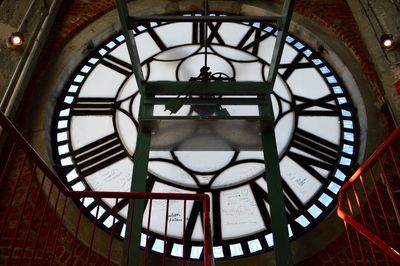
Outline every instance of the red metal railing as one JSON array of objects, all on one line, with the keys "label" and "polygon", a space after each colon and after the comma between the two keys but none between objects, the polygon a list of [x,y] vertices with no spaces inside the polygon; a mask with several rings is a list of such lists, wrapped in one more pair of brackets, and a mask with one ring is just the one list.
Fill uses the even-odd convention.
[{"label": "red metal railing", "polygon": [[[116,206],[123,201],[129,201],[134,204],[137,200],[143,199],[147,200],[150,207],[154,201],[165,201],[165,215],[160,215],[164,221],[164,243],[161,254],[150,253],[148,244],[141,254],[140,265],[163,265],[172,260],[180,265],[186,265],[187,248],[184,239],[181,246],[181,258],[166,258],[166,237],[168,233],[168,215],[170,206],[174,203],[181,202],[182,206],[183,217],[186,217],[188,202],[201,201],[203,205],[204,232],[203,251],[204,265],[213,265],[209,210],[209,196],[202,194],[142,193],[114,192],[70,191],[64,185],[3,114],[0,111],[0,119],[1,131],[0,138],[3,157],[0,162],[0,265],[113,265],[126,264],[133,259],[128,255],[123,259],[123,241],[114,234],[119,231],[119,235],[123,236],[122,227],[143,226],[134,224],[128,220],[124,226],[119,215],[120,209],[111,207],[109,232],[100,229],[97,225],[102,207],[98,205],[92,209],[92,217],[84,215],[84,202],[104,202],[104,199],[113,200]],[[180,226],[182,230],[181,235],[185,235],[186,219],[183,218]],[[145,243],[150,237],[149,230],[146,230]],[[148,228],[152,215],[148,215]],[[80,207],[76,205],[77,200],[81,202]]]},{"label": "red metal railing", "polygon": [[400,262],[400,217],[399,213],[400,197],[400,128],[397,128],[381,146],[376,151],[356,172],[343,187],[339,195],[339,200],[337,212],[340,218],[343,219],[354,263],[366,265],[370,264],[381,265],[392,265]]}]

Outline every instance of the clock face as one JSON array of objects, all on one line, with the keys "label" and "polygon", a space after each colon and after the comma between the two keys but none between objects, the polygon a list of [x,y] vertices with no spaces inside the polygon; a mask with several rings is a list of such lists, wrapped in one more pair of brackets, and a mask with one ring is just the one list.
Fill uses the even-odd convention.
[{"label": "clock face", "polygon": [[[275,128],[290,236],[296,238],[317,224],[335,208],[337,195],[356,161],[359,135],[357,128],[358,123],[348,92],[334,71],[321,56],[304,42],[289,34],[286,41],[277,79],[272,96],[275,119]],[[138,124],[138,108],[140,99],[123,35],[119,34],[112,37],[89,55],[71,76],[56,106],[52,126],[52,144],[55,163],[64,182],[73,190],[118,191],[129,191],[131,182]],[[147,190],[155,192],[207,193],[211,197],[214,255],[216,259],[226,259],[247,256],[267,251],[273,247],[266,179],[262,151],[151,151],[147,181]],[[200,68],[204,65],[204,25],[200,23],[151,23],[137,25],[134,29],[145,80],[158,80],[188,81],[192,77],[198,77]],[[237,81],[266,81],[277,31],[273,26],[256,23],[209,23],[208,28],[208,65],[212,73],[220,73]],[[117,224],[113,231],[122,238],[125,234],[125,222],[128,207],[126,201],[120,201],[116,207],[114,200],[104,200],[86,199],[83,203],[88,215],[95,216],[99,206],[98,222],[105,228],[110,228],[115,218]],[[203,232],[200,218],[202,210],[200,205],[188,203],[185,217],[187,230],[188,246],[186,258],[201,259]],[[175,224],[182,224],[183,214],[182,207],[170,205],[167,255],[182,257],[182,233],[173,230]],[[147,243],[154,252],[162,252],[165,210],[150,224],[151,236]],[[258,116],[257,110],[248,107],[221,106],[232,115],[244,112]],[[198,110],[189,106],[181,109],[176,115],[196,114]],[[153,202],[152,215],[162,208],[162,203]],[[170,115],[162,109],[154,111],[161,115]],[[145,211],[145,221],[148,214],[148,205]]]}]

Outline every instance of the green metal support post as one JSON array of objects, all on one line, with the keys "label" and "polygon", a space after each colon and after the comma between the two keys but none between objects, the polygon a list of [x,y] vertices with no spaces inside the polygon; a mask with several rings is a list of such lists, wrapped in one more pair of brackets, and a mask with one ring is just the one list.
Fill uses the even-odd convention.
[{"label": "green metal support post", "polygon": [[138,89],[141,95],[144,95],[143,83],[144,79],[137,47],[135,39],[132,30],[129,29],[127,21],[129,17],[128,6],[127,8],[126,0],[116,0],[116,5],[118,12],[121,24],[121,29],[126,41],[127,47],[132,65],[132,70],[135,76]]},{"label": "green metal support post", "polygon": [[[144,208],[144,200],[130,200],[128,209],[127,228],[121,265],[126,265],[135,266],[139,265],[139,257],[142,223]],[[134,157],[134,166],[130,192],[146,192],[146,182],[150,147],[151,133],[143,130],[141,126],[139,126]],[[120,19],[122,31],[124,35],[132,65],[132,70],[136,79],[137,86],[141,95],[145,95],[143,87],[143,83],[144,79],[139,56],[133,33],[128,26],[127,20],[129,16],[128,8],[125,0],[116,0],[116,5]],[[141,115],[144,111],[143,100],[142,100],[139,112]]]},{"label": "green metal support post", "polygon": [[[139,256],[141,235],[144,206],[144,200],[130,200],[128,209],[127,226],[127,231],[124,243],[124,251],[122,259],[122,265],[137,266],[139,265]],[[134,163],[131,187],[131,192],[146,192],[146,178],[147,176],[151,136],[151,132],[144,131],[141,126],[139,126],[135,152],[134,155]],[[139,112],[141,115],[144,111],[144,105],[142,100]]]},{"label": "green metal support post", "polygon": [[271,89],[273,88],[276,78],[278,72],[278,68],[283,51],[284,46],[290,23],[293,11],[294,5],[294,0],[285,0],[282,11],[282,24],[280,26],[276,40],[275,46],[273,51],[272,58],[268,75],[267,81]]},{"label": "green metal support post", "polygon": [[[293,265],[285,208],[281,176],[279,166],[279,161],[274,130],[262,132],[262,137],[264,160],[266,171],[266,179],[268,187],[268,191],[273,235],[276,265],[280,266]],[[278,33],[273,53],[267,80],[268,87],[266,91],[271,92],[273,89],[277,74],[278,68],[283,51],[285,41],[294,7],[294,0],[285,0],[282,11],[282,24]],[[260,96],[263,97],[264,105],[260,105],[260,116],[268,116],[272,110],[272,105],[270,95]]]},{"label": "green metal support post", "polygon": [[[279,164],[278,151],[277,151],[275,134],[273,129],[268,131],[262,132],[261,136],[262,140],[265,169],[265,177],[268,187],[268,196],[270,208],[271,222],[272,230],[273,234],[274,246],[276,265],[283,266],[293,265],[291,251],[286,215],[283,190]],[[272,103],[269,95],[258,96],[265,102],[259,108],[261,116],[266,117],[273,116]]]},{"label": "green metal support post", "polygon": [[293,265],[287,224],[282,184],[279,166],[279,160],[276,147],[275,135],[273,131],[262,134],[262,140],[264,148],[264,160],[266,171],[266,179],[268,186],[268,197],[270,206],[271,220],[273,235],[275,255],[276,265],[281,266]]},{"label": "green metal support post", "polygon": [[[139,255],[142,223],[144,208],[144,200],[131,200],[129,204],[127,222],[127,231],[124,244],[123,265],[135,266],[139,265]],[[150,134],[139,129],[134,160],[134,167],[131,186],[131,192],[146,192],[146,178],[147,174],[150,145]],[[131,220],[133,224],[129,224]]]}]

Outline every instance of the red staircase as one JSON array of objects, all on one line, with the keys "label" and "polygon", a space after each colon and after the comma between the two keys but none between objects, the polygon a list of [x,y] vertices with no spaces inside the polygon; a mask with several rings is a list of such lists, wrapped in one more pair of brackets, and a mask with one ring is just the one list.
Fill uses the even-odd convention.
[{"label": "red staircase", "polygon": [[[81,191],[69,191],[4,115],[0,111],[0,141],[2,158],[0,160],[0,265],[117,265],[130,263],[133,258],[123,256],[123,241],[119,238],[115,237],[113,233],[122,226],[122,222],[118,220],[117,209],[112,215],[110,227],[111,234],[103,231],[96,225],[96,221],[99,216],[99,206],[92,210],[95,217],[92,222],[83,212],[85,201],[99,201],[106,198],[116,202],[129,201],[134,202],[140,199],[146,199],[151,207],[153,201],[165,201],[165,213],[168,214],[170,204],[181,204],[184,215],[190,202],[199,201],[203,203],[204,234],[203,263],[208,266],[213,264],[209,209],[209,196],[202,194],[141,193],[128,193]],[[158,254],[151,253],[147,244],[141,255],[141,265],[164,265],[171,260],[180,265],[186,265],[185,250],[186,246],[183,240],[182,247],[182,258],[172,259],[165,256],[165,252]],[[168,215],[164,215],[165,228],[164,233],[164,252],[166,247],[165,237],[168,231],[167,223]],[[185,219],[182,219],[182,231],[184,236],[185,228]],[[145,235],[145,242],[150,238],[148,229]],[[126,227],[138,226],[128,221]],[[148,215],[148,225],[150,224],[152,215]],[[128,245],[132,244],[128,235]],[[79,208],[75,202],[81,203]],[[153,215],[154,219],[161,219]]]},{"label": "red staircase", "polygon": [[400,213],[399,209],[400,203],[400,128],[397,128],[376,151],[355,173],[343,187],[339,195],[339,200],[337,212],[340,218],[343,219],[354,263],[356,265],[391,265],[400,264]]}]

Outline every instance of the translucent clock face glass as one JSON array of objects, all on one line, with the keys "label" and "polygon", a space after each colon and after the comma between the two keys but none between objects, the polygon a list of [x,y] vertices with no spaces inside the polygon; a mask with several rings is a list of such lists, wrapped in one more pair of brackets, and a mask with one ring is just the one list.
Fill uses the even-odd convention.
[{"label": "translucent clock face glass", "polygon": [[[272,96],[276,135],[290,236],[294,239],[318,223],[332,211],[336,204],[337,194],[355,163],[357,156],[359,134],[357,130],[358,121],[348,92],[330,65],[305,43],[292,35],[288,35]],[[138,110],[140,99],[123,35],[119,34],[110,38],[87,57],[72,75],[58,101],[52,126],[54,160],[65,183],[74,190],[119,191],[130,191],[138,125]],[[147,181],[147,191],[162,192],[207,193],[211,198],[214,256],[218,259],[236,258],[265,252],[273,248],[269,209],[268,192],[262,151],[151,151]],[[162,80],[185,81],[198,76],[205,59],[204,25],[200,23],[151,23],[146,25],[137,25],[134,30],[145,80],[157,81]],[[266,81],[276,38],[277,31],[274,27],[257,23],[208,23],[207,28],[207,59],[210,71],[240,81]],[[122,224],[115,232],[122,238],[125,234],[125,222],[128,205],[120,203],[115,219],[111,211],[116,202],[109,200],[98,202],[87,198],[83,203],[89,216],[100,206],[100,220],[104,228],[110,228],[113,219]],[[195,259],[200,258],[202,237],[201,210],[197,204],[188,204],[185,218],[189,240],[190,258]],[[152,249],[156,252],[163,249],[157,246],[159,233],[163,231],[164,223],[155,221],[150,224]],[[241,114],[258,115],[258,108],[228,106],[223,106],[232,116]],[[170,243],[179,243],[182,234],[172,229],[168,233]],[[176,115],[196,114],[197,109],[185,105]],[[171,217],[183,217],[182,210],[171,208]],[[182,253],[172,248],[168,255],[182,257]],[[153,111],[159,115],[170,115],[161,108]],[[174,228],[174,224],[178,219],[169,219],[169,228]],[[153,211],[162,208],[155,203]]]}]

